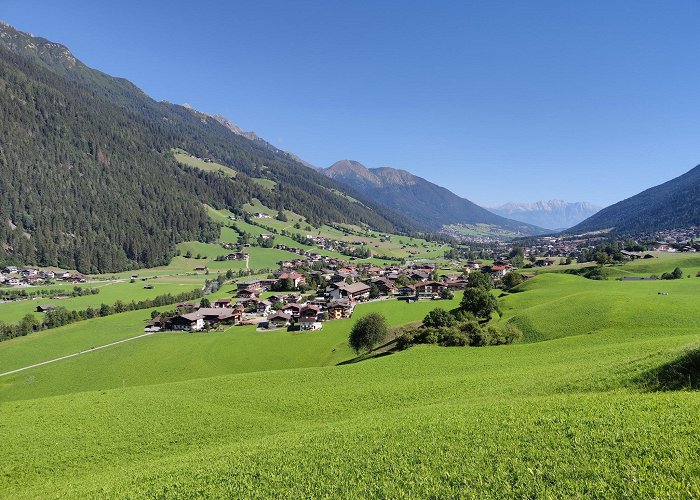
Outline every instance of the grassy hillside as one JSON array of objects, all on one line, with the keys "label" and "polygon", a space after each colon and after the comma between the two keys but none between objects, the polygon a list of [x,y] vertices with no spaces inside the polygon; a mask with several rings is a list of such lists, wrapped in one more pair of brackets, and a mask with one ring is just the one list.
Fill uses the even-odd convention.
[{"label": "grassy hillside", "polygon": [[85,393],[0,404],[0,427],[10,439],[2,451],[2,493],[18,496],[41,496],[59,491],[70,496],[284,496],[297,497],[350,495],[365,496],[451,496],[480,491],[497,496],[693,496],[699,494],[696,482],[700,394],[692,392],[642,394],[632,383],[634,376],[666,360],[699,335],[666,338],[655,336],[632,339],[610,336],[567,338],[546,343],[472,349],[420,347],[401,354],[349,366],[275,371]]},{"label": "grassy hillside", "polygon": [[173,154],[176,160],[181,164],[206,171],[215,172],[219,172],[224,175],[232,178],[236,176],[236,172],[233,168],[211,161],[205,161],[202,159],[196,157],[181,149],[177,148],[173,150]]},{"label": "grassy hillside", "polygon": [[[349,257],[336,252],[298,243],[289,237],[279,234],[282,230],[302,236],[311,235],[351,243],[360,243],[368,246],[374,255],[374,259],[365,259],[381,265],[389,262],[382,262],[382,259],[402,258],[409,259],[441,259],[449,246],[421,239],[403,235],[388,235],[350,224],[337,224],[343,230],[327,225],[315,226],[308,224],[302,216],[290,211],[285,211],[288,221],[276,220],[277,211],[265,206],[259,200],[255,199],[243,206],[243,210],[249,214],[266,213],[274,218],[268,219],[254,219],[254,223],[275,229],[275,244],[283,244],[293,248],[300,248],[324,255],[344,259]],[[269,233],[269,230],[254,224],[249,224],[242,220],[236,220],[235,224],[238,229],[246,232],[255,237],[264,233]],[[231,222],[226,219],[228,212],[209,208],[211,218],[228,226]],[[237,241],[237,234],[228,227],[223,227],[220,240],[231,242]],[[300,229],[294,227],[298,222]]]},{"label": "grassy hillside", "polygon": [[[536,341],[574,335],[588,334],[612,329],[625,330],[631,334],[662,328],[692,332],[696,326],[697,297],[700,290],[700,279],[686,279],[667,281],[626,282],[614,281],[596,281],[570,275],[547,273],[538,276],[516,288],[516,293],[510,294],[501,301],[505,321],[512,321],[525,332],[525,341]],[[669,295],[658,295],[666,291]]]},{"label": "grassy hillside", "polygon": [[[257,332],[242,327],[212,334],[161,334],[0,379],[0,432],[7,437],[0,452],[0,496],[28,497],[291,497],[454,497],[476,495],[495,497],[659,497],[692,498],[699,496],[700,404],[700,333],[694,320],[700,279],[685,279],[672,282],[591,281],[577,276],[545,273],[522,285],[517,292],[502,297],[503,321],[513,320],[525,328],[525,340],[515,345],[477,348],[414,347],[401,353],[343,366],[334,365],[352,355],[344,342],[352,321],[336,321],[313,333]],[[64,328],[5,343],[4,359],[36,360],[36,350],[51,355],[82,343],[112,317],[94,322],[79,333]],[[376,302],[359,308],[356,316],[381,309],[394,324],[411,321],[439,303]],[[657,295],[661,285],[670,295]],[[659,391],[666,386],[682,390]]]},{"label": "grassy hillside", "polygon": [[[653,275],[661,276],[664,272],[672,272],[676,267],[680,267],[686,276],[695,277],[700,270],[700,255],[691,253],[647,252],[643,252],[655,257],[651,259],[639,259],[620,264],[606,265],[601,268],[603,275],[610,279],[614,279],[631,276],[646,277]],[[556,263],[550,267],[528,269],[528,272],[541,273],[557,272],[580,269],[584,267],[596,267],[595,263],[589,262],[578,264],[560,265]]]},{"label": "grassy hillside", "polygon": [[[451,301],[408,303],[394,300],[359,305],[351,319],[326,322],[322,330],[308,333],[294,333],[283,331],[256,332],[255,327],[233,327],[226,331],[194,334],[163,333],[93,353],[86,357],[77,358],[0,378],[0,400],[24,399],[89,390],[151,384],[236,373],[304,367],[333,365],[355,357],[347,345],[347,335],[352,324],[368,313],[378,311],[385,315],[392,326],[419,321],[434,307],[456,308],[458,296]],[[6,371],[74,352],[95,345],[140,334],[150,311],[138,311],[111,317],[112,321],[92,320],[44,332],[40,338],[34,335],[0,343],[0,371]]]},{"label": "grassy hillside", "polygon": [[[131,337],[141,334],[145,325],[145,319],[150,317],[149,310],[140,310],[78,322],[58,328],[34,333],[28,336],[0,342],[0,372],[9,371],[70,354],[101,345]],[[4,386],[10,382],[9,377],[0,378],[0,393]]]}]

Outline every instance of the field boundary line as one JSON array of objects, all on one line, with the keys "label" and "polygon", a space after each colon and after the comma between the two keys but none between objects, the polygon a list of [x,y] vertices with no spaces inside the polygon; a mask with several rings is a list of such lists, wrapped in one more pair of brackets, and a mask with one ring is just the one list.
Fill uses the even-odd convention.
[{"label": "field boundary line", "polygon": [[141,338],[152,335],[160,332],[147,332],[147,333],[113,342],[99,346],[92,347],[81,351],[56,358],[5,372],[0,373],[0,377],[6,376],[41,366],[67,359],[75,357],[109,347]]}]

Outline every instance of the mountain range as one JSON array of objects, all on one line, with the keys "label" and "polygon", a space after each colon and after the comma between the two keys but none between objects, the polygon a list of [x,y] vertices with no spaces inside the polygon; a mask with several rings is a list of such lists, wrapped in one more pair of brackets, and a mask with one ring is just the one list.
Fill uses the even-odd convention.
[{"label": "mountain range", "polygon": [[556,199],[529,203],[519,203],[511,202],[489,210],[499,215],[545,228],[552,230],[561,230],[574,226],[599,211],[601,207],[585,202],[575,202],[571,203]]},{"label": "mountain range", "polygon": [[[4,23],[0,28],[0,191],[0,261],[7,263],[34,263],[91,272],[106,272],[167,263],[175,253],[175,243],[188,240],[211,241],[218,236],[218,227],[208,219],[204,204],[236,211],[254,197],[273,209],[291,209],[315,225],[327,222],[364,224],[385,232],[410,232],[425,229],[422,225],[354,192],[355,203],[338,192],[338,184],[265,142],[236,133],[216,119],[185,107],[153,100],[127,80],[115,78],[83,65],[65,46],[18,31]],[[214,173],[177,164],[171,151],[180,147],[198,157],[209,158],[238,171],[234,181]],[[267,178],[278,183],[274,191],[260,186],[253,178]]]},{"label": "mountain range", "polygon": [[[453,225],[487,225],[514,235],[538,235],[549,231],[537,226],[566,226],[570,223],[543,222],[536,224],[512,220],[533,209],[500,206],[509,217],[503,217],[407,171],[390,168],[367,168],[355,161],[343,160],[326,169],[316,169],[293,154],[278,148],[220,115],[211,116],[188,107],[153,100],[131,82],[102,73],[81,63],[66,46],[21,32],[4,23],[0,24],[0,211],[0,263],[31,263],[99,273],[164,264],[175,254],[175,244],[186,240],[213,241],[220,230],[208,217],[203,204],[237,211],[254,197],[273,210],[293,210],[314,225],[332,222],[365,225],[383,232],[411,233],[440,230]],[[600,230],[639,231],[700,224],[700,166],[686,174],[598,212],[568,231],[577,232]],[[237,171],[235,179],[179,164],[171,152],[179,147],[198,157],[210,159]],[[254,180],[261,178],[275,181],[275,189],[269,189]],[[582,205],[575,213],[580,217],[591,207]]]},{"label": "mountain range", "polygon": [[406,171],[387,167],[369,169],[357,161],[349,160],[342,160],[321,171],[328,177],[349,188],[353,189],[393,210],[406,215],[435,230],[440,230],[443,226],[455,224],[486,224],[507,230],[517,235],[531,235],[542,234],[547,231],[536,226],[506,218],[491,212],[466,199],[462,198],[448,190]]}]

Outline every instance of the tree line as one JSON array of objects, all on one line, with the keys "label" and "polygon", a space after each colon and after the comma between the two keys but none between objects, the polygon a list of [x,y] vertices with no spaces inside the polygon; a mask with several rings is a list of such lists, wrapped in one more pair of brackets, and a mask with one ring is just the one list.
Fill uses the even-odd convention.
[{"label": "tree line", "polygon": [[30,334],[39,331],[55,328],[84,320],[112,315],[130,311],[153,308],[202,297],[205,293],[201,288],[174,295],[169,293],[157,296],[153,298],[127,302],[118,299],[111,305],[103,303],[98,307],[91,307],[81,310],[69,310],[62,306],[53,308],[46,312],[41,320],[33,314],[27,314],[16,324],[8,324],[0,321],[0,341]]}]

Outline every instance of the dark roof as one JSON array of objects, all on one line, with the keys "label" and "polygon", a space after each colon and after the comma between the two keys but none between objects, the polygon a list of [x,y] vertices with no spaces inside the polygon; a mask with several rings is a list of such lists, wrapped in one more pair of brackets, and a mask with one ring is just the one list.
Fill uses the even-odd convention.
[{"label": "dark roof", "polygon": [[287,321],[291,319],[291,315],[283,313],[284,312],[278,311],[267,317],[269,322],[269,320],[278,319],[282,319],[287,320]]},{"label": "dark roof", "polygon": [[427,286],[433,286],[444,287],[445,283],[433,281],[427,281],[425,282],[417,283],[414,288],[417,288]]},{"label": "dark roof", "polygon": [[357,283],[347,284],[347,285],[340,287],[350,293],[356,293],[368,291],[370,290],[370,287],[363,283],[359,282]]}]

